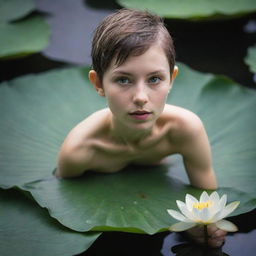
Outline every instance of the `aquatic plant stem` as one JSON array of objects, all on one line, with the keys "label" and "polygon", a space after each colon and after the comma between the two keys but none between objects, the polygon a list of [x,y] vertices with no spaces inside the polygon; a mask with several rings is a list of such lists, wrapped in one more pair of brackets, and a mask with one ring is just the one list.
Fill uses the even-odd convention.
[{"label": "aquatic plant stem", "polygon": [[207,225],[204,225],[204,241],[205,247],[208,247],[208,234]]}]

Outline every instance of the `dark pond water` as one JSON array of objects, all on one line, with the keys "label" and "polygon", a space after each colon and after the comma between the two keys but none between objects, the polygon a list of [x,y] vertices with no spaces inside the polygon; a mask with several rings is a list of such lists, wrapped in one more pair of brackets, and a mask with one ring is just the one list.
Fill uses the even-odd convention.
[{"label": "dark pond water", "polygon": [[100,236],[92,246],[84,253],[78,255],[81,256],[99,256],[103,255],[120,256],[174,256],[219,256],[223,255],[236,256],[256,256],[256,209],[246,214],[230,218],[229,219],[238,226],[239,230],[240,231],[233,234],[229,233],[226,237],[224,245],[220,248],[206,248],[191,242],[183,235],[176,233],[165,232],[154,235],[149,235],[133,234],[117,232],[107,232]]},{"label": "dark pond water", "polygon": [[[244,86],[254,88],[256,87],[253,77],[243,60],[246,55],[247,48],[256,43],[256,26],[252,24],[256,21],[256,13],[243,17],[230,20],[195,22],[172,20],[165,21],[174,38],[177,54],[177,60],[182,62],[199,71],[226,75]],[[50,69],[57,68],[72,64],[90,64],[89,58],[91,34],[97,23],[108,13],[119,7],[112,1],[83,1],[57,0],[53,1],[47,0],[36,0],[40,11],[51,12],[51,15],[47,16],[53,32],[50,46],[40,54],[36,54],[20,59],[5,61],[0,61],[0,81],[12,79],[24,74],[42,72]],[[221,249],[204,251],[205,249],[189,242],[181,235],[165,232],[151,236],[147,235],[123,233],[119,232],[106,232],[94,243],[92,247],[80,256],[95,256],[104,255],[133,256],[140,255],[155,256],[162,255],[166,256],[177,255],[209,255],[252,256],[256,255],[256,210],[230,219],[239,226],[239,232],[227,236],[225,244]],[[81,10],[81,6],[85,9],[86,15]]]}]

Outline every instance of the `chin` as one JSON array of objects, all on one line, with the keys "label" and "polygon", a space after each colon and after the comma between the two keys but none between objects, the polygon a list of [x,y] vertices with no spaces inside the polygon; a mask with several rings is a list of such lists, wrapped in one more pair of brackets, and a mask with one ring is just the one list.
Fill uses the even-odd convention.
[{"label": "chin", "polygon": [[154,125],[154,123],[152,122],[143,122],[139,123],[135,123],[131,125],[129,125],[129,128],[132,130],[139,131],[144,132],[142,131],[146,132],[152,129]]}]

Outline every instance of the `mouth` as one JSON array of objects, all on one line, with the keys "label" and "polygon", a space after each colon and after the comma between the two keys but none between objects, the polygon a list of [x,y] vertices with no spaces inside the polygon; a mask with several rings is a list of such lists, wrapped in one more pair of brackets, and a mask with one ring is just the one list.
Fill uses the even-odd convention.
[{"label": "mouth", "polygon": [[153,112],[145,111],[135,111],[128,114],[134,119],[139,120],[145,120],[149,118],[152,113]]}]

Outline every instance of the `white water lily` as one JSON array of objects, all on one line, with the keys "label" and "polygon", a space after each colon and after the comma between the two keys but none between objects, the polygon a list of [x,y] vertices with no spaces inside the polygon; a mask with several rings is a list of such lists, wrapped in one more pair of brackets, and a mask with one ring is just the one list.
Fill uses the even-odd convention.
[{"label": "white water lily", "polygon": [[186,194],[185,203],[179,200],[176,201],[178,207],[181,213],[175,210],[169,209],[167,210],[170,215],[181,222],[172,225],[169,229],[176,232],[183,231],[191,228],[199,224],[203,225],[207,225],[213,223],[220,229],[225,231],[234,232],[239,229],[231,222],[223,219],[226,217],[232,212],[236,209],[240,202],[239,201],[235,201],[227,205],[226,204],[228,196],[224,195],[220,198],[219,194],[215,191],[209,196],[205,190],[201,195],[199,201],[196,198],[189,194]]}]

